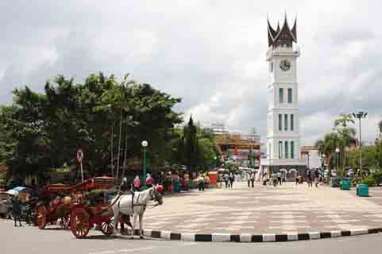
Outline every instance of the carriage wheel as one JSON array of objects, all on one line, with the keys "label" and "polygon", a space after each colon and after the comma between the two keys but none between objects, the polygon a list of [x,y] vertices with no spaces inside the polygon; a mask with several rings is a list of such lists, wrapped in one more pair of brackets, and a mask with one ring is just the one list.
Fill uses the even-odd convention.
[{"label": "carriage wheel", "polygon": [[84,208],[77,208],[75,209],[74,209],[70,217],[70,227],[73,234],[76,238],[85,238],[88,233],[90,228],[89,215]]},{"label": "carriage wheel", "polygon": [[35,222],[39,229],[44,229],[46,225],[47,221],[47,211],[45,206],[43,205],[41,205],[36,208],[36,217]]},{"label": "carriage wheel", "polygon": [[109,236],[113,233],[113,226],[111,222],[103,222],[101,225],[101,231],[104,235]]}]

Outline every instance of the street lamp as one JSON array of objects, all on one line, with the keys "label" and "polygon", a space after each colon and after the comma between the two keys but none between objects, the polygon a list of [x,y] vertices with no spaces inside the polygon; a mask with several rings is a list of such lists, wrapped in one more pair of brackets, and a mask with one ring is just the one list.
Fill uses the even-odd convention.
[{"label": "street lamp", "polygon": [[361,122],[362,118],[366,118],[367,114],[367,112],[366,112],[361,111],[352,113],[352,114],[353,117],[358,119],[359,121],[359,169],[360,175],[362,172],[362,149],[361,151],[362,143],[362,137],[361,133],[362,131],[361,126]]},{"label": "street lamp", "polygon": [[147,151],[148,141],[144,140],[141,142],[141,146],[142,144],[144,154],[142,155],[144,155],[143,162],[143,181],[144,181],[146,174],[146,153]]},{"label": "street lamp", "polygon": [[336,155],[336,175],[338,173],[339,167],[339,157],[340,149],[338,147],[335,149]]}]

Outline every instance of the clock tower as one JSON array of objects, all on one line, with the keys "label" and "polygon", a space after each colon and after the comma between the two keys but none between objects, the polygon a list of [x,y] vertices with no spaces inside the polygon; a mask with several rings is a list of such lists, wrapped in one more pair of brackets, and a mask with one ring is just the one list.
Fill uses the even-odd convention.
[{"label": "clock tower", "polygon": [[266,159],[262,159],[261,166],[262,172],[267,171],[271,173],[281,171],[285,173],[292,179],[297,172],[303,173],[306,167],[305,162],[301,160],[300,147],[300,132],[298,102],[297,65],[297,58],[301,55],[296,46],[297,41],[296,26],[296,20],[292,28],[289,27],[286,15],[284,22],[281,28],[278,24],[275,30],[268,21],[268,49],[266,57],[269,67],[269,82],[268,87],[269,103],[267,117],[267,128]]}]

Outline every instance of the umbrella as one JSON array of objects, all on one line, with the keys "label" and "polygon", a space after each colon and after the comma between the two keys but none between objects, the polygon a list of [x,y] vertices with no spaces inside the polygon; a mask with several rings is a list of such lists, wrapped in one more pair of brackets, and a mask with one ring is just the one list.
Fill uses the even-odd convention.
[{"label": "umbrella", "polygon": [[11,189],[6,192],[6,193],[10,195],[17,196],[19,192],[13,189]]},{"label": "umbrella", "polygon": [[20,186],[14,188],[11,190],[14,190],[18,192],[21,192],[26,189],[26,187]]}]

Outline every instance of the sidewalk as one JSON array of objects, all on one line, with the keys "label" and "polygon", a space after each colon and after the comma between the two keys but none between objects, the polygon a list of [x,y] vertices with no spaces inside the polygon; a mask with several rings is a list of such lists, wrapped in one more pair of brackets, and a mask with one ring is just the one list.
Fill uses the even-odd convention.
[{"label": "sidewalk", "polygon": [[293,183],[288,183],[278,187],[262,186],[258,182],[254,189],[249,189],[245,183],[236,183],[235,189],[210,189],[203,192],[192,192],[171,196],[165,196],[163,205],[147,210],[144,219],[144,229],[177,232],[202,233],[275,233],[327,231],[371,228],[382,226],[382,191],[375,191],[381,197],[361,198],[354,195],[352,191],[344,191],[324,186],[308,188],[306,184],[297,186]]}]

